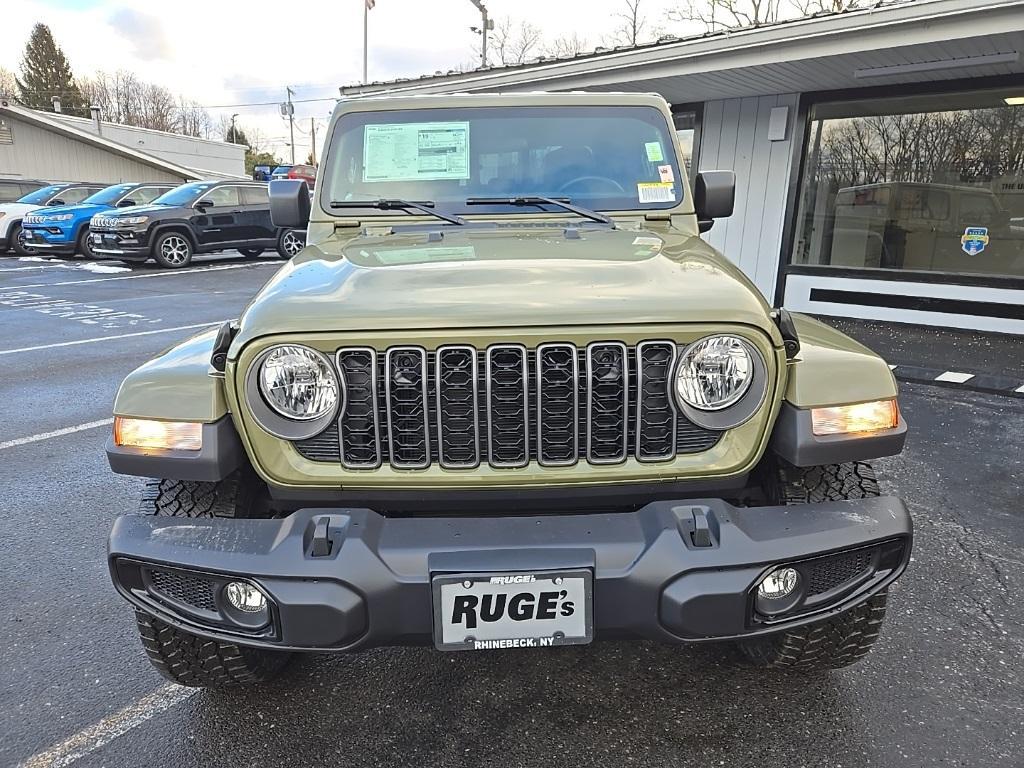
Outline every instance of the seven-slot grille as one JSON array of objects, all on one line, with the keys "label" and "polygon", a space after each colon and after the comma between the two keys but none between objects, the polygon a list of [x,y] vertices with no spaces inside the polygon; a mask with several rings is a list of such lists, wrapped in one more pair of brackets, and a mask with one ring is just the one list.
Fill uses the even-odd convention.
[{"label": "seven-slot grille", "polygon": [[680,454],[702,452],[716,444],[722,433],[698,427],[676,410],[668,387],[678,349],[672,341],[645,341],[634,348],[609,340],[579,348],[569,343],[545,343],[532,350],[518,343],[497,344],[481,350],[468,345],[445,345],[432,352],[417,346],[395,346],[381,352],[367,347],[344,347],[337,352],[336,363],[346,390],[346,406],[336,423],[316,437],[294,443],[302,455],[314,461],[340,461],[346,469],[374,469],[386,464],[397,469],[423,469],[435,463],[446,469],[472,469],[484,463],[496,468],[523,468],[533,460],[544,466],[569,466],[583,459],[594,465],[622,463],[630,455],[643,462],[667,461]]}]

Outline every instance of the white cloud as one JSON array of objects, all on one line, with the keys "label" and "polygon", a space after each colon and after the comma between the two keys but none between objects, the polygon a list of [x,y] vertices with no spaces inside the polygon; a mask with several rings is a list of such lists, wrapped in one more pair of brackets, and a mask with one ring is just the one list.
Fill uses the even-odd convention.
[{"label": "white cloud", "polygon": [[[288,127],[275,106],[218,106],[283,101],[285,85],[293,86],[296,101],[337,96],[337,86],[360,82],[362,67],[363,2],[354,0],[306,3],[269,15],[261,4],[242,6],[226,0],[177,0],[169,5],[147,5],[144,13],[126,0],[90,0],[70,6],[45,0],[4,3],[4,45],[0,47],[0,66],[16,70],[33,23],[47,23],[78,74],[125,69],[212,108],[215,117],[237,113],[240,126],[263,134],[278,153],[287,159]],[[370,80],[383,80],[474,66],[476,37],[468,28],[480,22],[478,10],[467,0],[378,0],[370,15]],[[595,46],[616,24],[613,15],[624,7],[624,0],[487,0],[492,17],[530,20],[550,39],[576,32]],[[309,150],[309,118],[325,122],[333,105],[331,101],[297,103],[296,160],[303,161]],[[674,0],[645,0],[651,19],[664,24],[664,8]]]}]

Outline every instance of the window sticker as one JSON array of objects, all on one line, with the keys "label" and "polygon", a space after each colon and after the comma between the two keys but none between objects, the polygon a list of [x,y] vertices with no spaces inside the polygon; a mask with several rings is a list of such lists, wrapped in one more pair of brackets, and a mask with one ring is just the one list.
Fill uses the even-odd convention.
[{"label": "window sticker", "polygon": [[648,161],[654,163],[659,163],[664,161],[664,155],[662,146],[659,141],[645,143],[645,147]]},{"label": "window sticker", "polygon": [[398,248],[378,249],[372,252],[381,263],[387,265],[412,264],[436,262],[476,260],[476,254],[474,246],[443,246],[445,247],[413,248]]},{"label": "window sticker", "polygon": [[658,165],[658,170],[661,182],[665,182],[669,183],[674,182],[674,171],[671,165]]},{"label": "window sticker", "polygon": [[637,183],[639,203],[654,203],[675,202],[676,198],[673,183],[659,182],[651,183]]},{"label": "window sticker", "polygon": [[367,125],[364,130],[364,159],[363,182],[402,181],[464,180],[470,179],[469,156],[469,122],[418,123]]},{"label": "window sticker", "polygon": [[962,246],[962,250],[969,255],[973,256],[983,252],[989,243],[990,239],[987,227],[967,227],[961,239]]}]

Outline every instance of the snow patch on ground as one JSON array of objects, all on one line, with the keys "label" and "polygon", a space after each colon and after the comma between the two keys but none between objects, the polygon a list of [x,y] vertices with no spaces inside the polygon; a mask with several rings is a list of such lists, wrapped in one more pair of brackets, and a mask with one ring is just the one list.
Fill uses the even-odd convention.
[{"label": "snow patch on ground", "polygon": [[102,274],[128,272],[132,271],[129,267],[91,263],[86,263],[79,266],[81,270]]},{"label": "snow patch on ground", "polygon": [[25,257],[19,257],[18,261],[25,262],[50,262],[54,260],[52,259],[36,256],[27,256]]}]

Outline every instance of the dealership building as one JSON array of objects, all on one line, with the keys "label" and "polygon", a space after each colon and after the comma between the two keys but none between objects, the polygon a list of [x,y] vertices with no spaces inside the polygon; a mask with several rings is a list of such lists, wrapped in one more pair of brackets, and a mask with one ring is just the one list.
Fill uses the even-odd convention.
[{"label": "dealership building", "polygon": [[703,236],[742,268],[772,304],[809,313],[1024,334],[1024,0],[919,0],[876,4],[856,10],[687,38],[663,37],[655,43],[501,67],[341,88],[342,98],[381,94],[565,91],[655,92],[670,101],[680,142],[692,170],[730,169],[738,175],[735,213]]},{"label": "dealership building", "polygon": [[10,100],[0,98],[0,179],[38,179],[50,181],[86,181],[112,183],[135,181],[183,182],[201,179],[245,179],[245,147],[236,144],[123,125],[102,120],[98,109],[94,109],[92,119],[30,109]]}]

